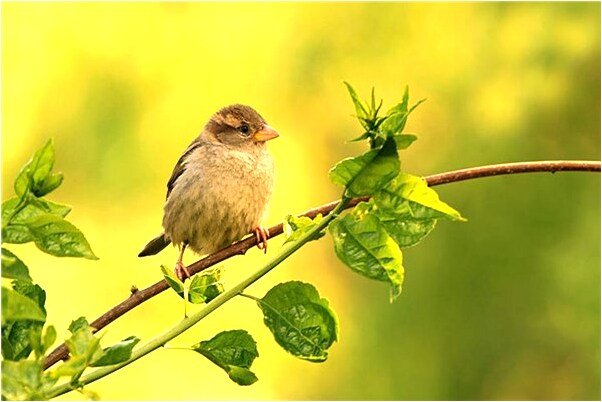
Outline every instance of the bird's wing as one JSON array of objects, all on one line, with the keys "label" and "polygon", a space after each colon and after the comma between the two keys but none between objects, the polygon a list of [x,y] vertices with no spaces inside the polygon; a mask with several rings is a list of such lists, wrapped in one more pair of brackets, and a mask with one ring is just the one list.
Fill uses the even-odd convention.
[{"label": "bird's wing", "polygon": [[168,198],[174,186],[176,181],[181,175],[185,170],[185,161],[188,156],[196,149],[202,146],[202,142],[197,139],[195,139],[184,152],[177,162],[174,168],[171,176],[167,183],[167,193],[166,198]]}]

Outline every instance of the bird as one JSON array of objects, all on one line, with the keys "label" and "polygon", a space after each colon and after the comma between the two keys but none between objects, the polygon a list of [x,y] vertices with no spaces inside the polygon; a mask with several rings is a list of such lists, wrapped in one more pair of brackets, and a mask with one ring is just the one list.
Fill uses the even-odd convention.
[{"label": "bird", "polygon": [[266,252],[269,231],[260,225],[266,213],[274,184],[274,160],[267,147],[266,142],[278,137],[279,133],[267,124],[263,117],[249,105],[235,104],[220,109],[208,121],[201,132],[186,149],[178,160],[167,183],[167,192],[162,221],[164,231],[148,243],[137,256],[142,257],[157,254],[171,243],[181,248],[174,272],[180,280],[184,281],[191,276],[182,260],[187,247],[199,255],[210,254],[230,245],[247,234],[254,233],[258,247]]}]

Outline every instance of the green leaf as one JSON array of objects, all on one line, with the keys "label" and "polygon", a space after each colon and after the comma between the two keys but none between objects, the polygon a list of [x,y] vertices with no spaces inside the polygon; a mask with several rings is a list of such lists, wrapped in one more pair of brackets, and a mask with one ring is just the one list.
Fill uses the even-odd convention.
[{"label": "green leaf", "polygon": [[82,374],[86,368],[88,363],[84,356],[70,356],[69,359],[63,362],[49,373],[53,378],[57,378],[64,376],[72,378],[72,382],[76,382],[77,380]]},{"label": "green leaf", "polygon": [[391,136],[395,134],[401,133],[405,127],[409,113],[408,111],[409,97],[409,89],[406,85],[404,92],[401,102],[389,110],[385,119],[381,126],[382,131],[387,135],[385,136]]},{"label": "green leaf", "polygon": [[98,259],[92,251],[89,244],[82,233],[72,224],[62,218],[70,212],[71,207],[40,199],[32,199],[18,211],[13,210],[19,201],[15,198],[2,204],[8,208],[3,211],[3,224],[7,219],[11,222],[2,228],[3,242],[18,244],[33,241],[43,251],[52,255],[59,256],[83,257],[91,259]]},{"label": "green leaf", "polygon": [[23,280],[32,281],[27,267],[18,257],[8,250],[4,248],[1,249],[2,255],[2,277],[10,279],[18,279]]},{"label": "green leaf", "polygon": [[388,137],[392,136],[397,135],[402,132],[405,127],[406,122],[408,117],[407,113],[401,113],[397,112],[388,116],[386,120],[382,123],[381,128],[382,132]]},{"label": "green leaf", "polygon": [[[220,268],[214,268],[202,272],[192,277],[188,291],[188,301],[195,304],[207,303],[224,291],[223,283],[221,281],[222,272]],[[180,297],[184,298],[184,288],[185,284],[175,275],[173,271],[162,265],[161,268],[164,278],[168,284]]]},{"label": "green leaf", "polygon": [[39,344],[43,323],[38,321],[24,320],[10,321],[2,324],[2,340],[1,344],[3,357],[8,360],[19,360],[26,359],[31,353],[33,344]]},{"label": "green leaf", "polygon": [[346,86],[355,108],[357,116],[362,124],[363,126],[362,120],[369,117],[368,106],[358,95],[351,85],[348,82],[344,81],[345,86]]},{"label": "green leaf", "polygon": [[407,214],[408,210],[408,200],[437,212],[437,214],[423,210],[419,212],[426,213],[428,218],[448,218],[454,220],[465,220],[460,213],[444,202],[439,199],[438,195],[433,189],[429,188],[427,184],[422,178],[404,173],[402,173],[394,179],[390,181],[379,191],[374,196],[374,201],[377,206],[390,214]]},{"label": "green leaf", "polygon": [[4,400],[48,400],[47,394],[51,387],[57,380],[43,374],[42,362],[39,360],[27,360],[15,361],[3,360],[1,365],[2,367],[2,396]]},{"label": "green leaf", "polygon": [[46,314],[45,306],[46,296],[46,292],[38,285],[32,283],[32,282],[24,280],[14,280],[12,283],[13,289],[20,294],[27,297],[36,302],[40,309]]},{"label": "green leaf", "polygon": [[65,218],[73,208],[71,206],[53,202],[46,199],[39,198],[34,200],[33,201],[34,205],[39,205],[40,208],[51,214],[59,216]]},{"label": "green leaf", "polygon": [[46,314],[38,305],[35,301],[15,291],[8,288],[2,287],[2,325],[9,321],[26,320],[30,320],[44,322],[46,318]]},{"label": "green leaf", "polygon": [[133,347],[141,340],[135,336],[131,336],[114,345],[104,349],[102,351],[98,358],[91,362],[90,366],[96,367],[117,364],[128,360],[131,356]]},{"label": "green leaf", "polygon": [[55,203],[45,199],[32,197],[27,197],[23,199],[13,198],[2,203],[2,243],[20,244],[30,242],[35,240],[35,235],[31,232],[30,227],[37,219],[49,214],[63,218],[71,211],[71,207],[63,204]]},{"label": "green leaf", "polygon": [[30,242],[34,240],[34,238],[30,231],[28,227],[24,225],[10,224],[2,228],[2,243],[19,244]]},{"label": "green leaf", "polygon": [[408,109],[409,99],[409,87],[406,85],[404,89],[404,92],[402,96],[402,101],[390,109],[388,110],[387,115],[390,115],[394,113],[407,113]]},{"label": "green leaf", "polygon": [[371,99],[370,114],[375,123],[378,121],[378,114],[383,104],[383,100],[381,99],[378,105],[376,104],[375,97],[375,89],[373,86],[371,93]]},{"label": "green leaf", "polygon": [[397,149],[400,150],[407,149],[413,142],[417,140],[417,136],[412,134],[394,134],[393,138],[396,144]]},{"label": "green leaf", "polygon": [[334,241],[335,252],[340,260],[353,270],[368,278],[389,282],[390,286],[390,301],[394,300],[401,292],[404,275],[402,253],[399,247],[386,231],[376,214],[372,211],[367,203],[360,203],[348,214],[338,218],[330,224],[329,229]]},{"label": "green leaf", "polygon": [[[40,344],[40,340],[44,321],[27,319],[12,320],[6,318],[3,311],[2,316],[3,321],[2,328],[2,354],[5,359],[16,360],[25,359],[31,352],[33,347]],[[27,304],[33,303],[35,306],[34,311],[40,311],[45,318],[46,312],[44,307],[46,296],[45,291],[39,286],[32,283],[28,280],[16,280],[12,283],[14,292],[28,300]],[[3,301],[3,308],[5,306]]]},{"label": "green leaf", "polygon": [[204,271],[198,274],[193,276],[189,286],[189,292],[188,297],[190,302],[195,304],[208,303],[224,291],[224,287],[221,281],[222,270],[219,268],[212,268],[214,269]]},{"label": "green leaf", "polygon": [[93,335],[93,328],[87,325],[83,325],[84,320],[78,319],[70,325],[69,329],[72,333],[71,337],[65,341],[65,343],[70,354],[69,359],[56,368],[51,374],[56,377],[65,376],[71,377],[71,382],[74,384],[84,371],[90,364],[90,362],[98,360],[102,354],[100,346],[100,340]]},{"label": "green leaf", "polygon": [[63,181],[64,177],[62,173],[50,173],[38,186],[34,191],[34,193],[37,197],[41,197],[53,191],[61,185]]},{"label": "green leaf", "polygon": [[408,114],[408,109],[407,109],[409,98],[409,91],[407,86],[406,86],[402,102],[398,104],[389,110],[385,119],[380,127],[382,132],[388,137],[402,132],[405,126],[407,120]]},{"label": "green leaf", "polygon": [[54,343],[56,341],[57,335],[56,329],[54,328],[55,327],[51,325],[47,327],[42,340],[42,351],[41,349],[42,354],[46,352]]},{"label": "green leaf", "polygon": [[184,297],[184,284],[174,273],[174,272],[163,265],[161,265],[161,271],[166,281],[171,288],[182,297]]},{"label": "green leaf", "polygon": [[41,197],[56,189],[62,183],[63,177],[61,173],[51,173],[55,159],[53,140],[49,139],[22,168],[15,180],[14,186],[15,192],[20,198],[24,197],[27,193],[31,192],[37,197]]},{"label": "green leaf", "polygon": [[350,142],[356,142],[371,138],[372,137],[375,135],[376,135],[376,133],[371,131],[367,131],[365,132],[359,136],[350,140],[347,141]]},{"label": "green leaf", "polygon": [[242,367],[234,366],[229,366],[225,369],[230,379],[240,385],[245,386],[251,385],[259,380],[253,372],[248,369]]},{"label": "green leaf", "polygon": [[405,200],[395,205],[396,209],[392,210],[386,207],[382,208],[375,204],[374,199],[371,199],[369,204],[376,214],[387,232],[402,249],[416,245],[434,229],[438,219],[446,217],[443,213],[408,200]]},{"label": "green leaf", "polygon": [[44,356],[45,352],[50,348],[55,341],[57,336],[56,329],[52,326],[48,326],[43,336],[42,335],[42,327],[40,326],[38,330],[33,330],[29,332],[29,342],[30,346],[35,352],[36,358],[40,358]]},{"label": "green leaf", "polygon": [[408,115],[413,111],[420,105],[426,101],[428,99],[424,98],[416,102],[413,106],[412,105],[408,111]]},{"label": "green leaf", "polygon": [[393,107],[387,112],[387,116],[385,120],[381,125],[381,131],[388,137],[401,133],[404,129],[408,118],[412,111],[425,101],[427,99],[422,99],[408,109],[409,101],[409,89],[406,85],[403,96],[402,102]]},{"label": "green leaf", "polygon": [[62,217],[64,217],[73,209],[69,206],[52,202],[42,198],[29,198],[25,204],[24,204],[16,210],[21,200],[15,197],[8,200],[2,203],[2,221],[5,226],[10,218],[10,223],[23,224],[28,224],[40,216],[48,213]]},{"label": "green leaf", "polygon": [[88,322],[85,317],[82,316],[74,320],[73,319],[68,328],[69,331],[73,334],[81,328],[85,328],[89,326]]},{"label": "green leaf", "polygon": [[258,305],[263,310],[265,324],[273,334],[278,344],[294,356],[310,361],[319,362],[325,361],[328,355],[327,350],[338,337],[338,320],[335,313],[330,307],[328,301],[320,297],[315,287],[310,284],[297,281],[293,281],[275,285],[262,299],[258,299]]},{"label": "green leaf", "polygon": [[57,368],[52,371],[52,375],[57,378],[61,376],[69,376],[75,381],[83,372],[89,364],[90,360],[98,358],[101,353],[99,340],[93,336],[93,327],[89,326],[88,321],[82,316],[71,322],[68,328],[72,335],[65,343],[70,353],[69,359],[60,364]]},{"label": "green leaf", "polygon": [[34,242],[39,249],[49,254],[56,256],[82,257],[94,260],[98,259],[93,252],[87,240],[79,229],[69,222],[58,216],[50,214],[45,214],[38,217],[28,225],[30,231],[34,238]]},{"label": "green leaf", "polygon": [[418,212],[420,209],[427,210],[424,206],[407,201],[409,212],[405,215],[391,215],[384,213],[380,210],[376,210],[379,219],[387,232],[402,249],[411,247],[417,244],[435,228],[437,221],[435,218],[420,218],[413,215],[428,215]]},{"label": "green leaf", "polygon": [[40,388],[42,372],[42,367],[41,362],[25,360],[17,362],[7,360],[3,360],[1,365],[2,369],[2,400],[36,400],[36,398],[32,398],[32,390]]},{"label": "green leaf", "polygon": [[250,334],[243,330],[222,331],[210,340],[201,342],[192,346],[192,349],[201,354],[225,371],[233,381],[240,385],[249,385],[257,381],[257,377],[249,369],[258,354],[256,343]]},{"label": "green leaf", "polygon": [[1,206],[2,212],[1,210],[2,216],[2,227],[6,226],[10,222],[8,222],[16,212],[16,208],[21,200],[17,197],[15,197],[10,199],[3,202]]},{"label": "green leaf", "polygon": [[371,195],[383,186],[390,180],[397,176],[399,172],[400,164],[394,139],[387,139],[381,148],[371,150],[362,155],[355,157],[347,158],[341,161],[330,170],[329,174],[332,182],[346,187],[346,195],[350,197],[365,195]]},{"label": "green leaf", "polygon": [[93,328],[89,326],[79,328],[74,332],[73,332],[71,337],[65,341],[67,348],[72,356],[78,356],[93,357],[91,356],[99,357],[101,352],[99,344],[99,339],[95,338],[93,334]]},{"label": "green leaf", "polygon": [[[286,239],[284,243],[292,242],[298,239],[303,235],[315,227],[322,219],[322,214],[318,214],[314,219],[304,216],[298,217],[291,215],[287,215],[285,219],[284,226],[284,232]],[[325,235],[325,232],[321,231],[321,232],[316,234],[316,235],[312,240],[317,240]]]}]

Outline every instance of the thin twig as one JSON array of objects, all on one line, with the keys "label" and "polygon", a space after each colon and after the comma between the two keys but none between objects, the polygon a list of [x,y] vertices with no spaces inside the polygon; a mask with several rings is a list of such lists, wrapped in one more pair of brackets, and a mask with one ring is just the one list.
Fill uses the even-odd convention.
[{"label": "thin twig", "polygon": [[[537,172],[583,171],[600,172],[602,164],[598,161],[541,161],[537,162],[523,162],[492,165],[465,169],[448,172],[425,177],[427,184],[432,186],[471,179],[492,176],[511,174]],[[167,289],[169,287],[165,280],[162,280],[142,290],[133,291],[130,297],[112,308],[90,324],[94,328],[98,331],[129,311]],[[250,236],[202,259],[188,266],[188,271],[193,275],[233,256],[243,254],[258,243],[255,236]],[[64,343],[50,353],[45,362],[44,369],[49,368],[57,362],[68,358],[68,352]],[[300,215],[312,218],[319,214],[325,215],[334,209],[339,201],[335,201],[307,211]],[[269,228],[270,237],[274,237],[283,233],[283,225],[279,224]],[[363,201],[367,201],[370,197],[358,197],[353,199],[346,205],[348,209]]]}]

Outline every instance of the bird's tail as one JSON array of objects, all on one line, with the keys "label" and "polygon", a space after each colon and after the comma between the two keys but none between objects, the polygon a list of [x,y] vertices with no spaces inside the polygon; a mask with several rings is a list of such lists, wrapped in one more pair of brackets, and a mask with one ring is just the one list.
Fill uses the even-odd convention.
[{"label": "bird's tail", "polygon": [[156,254],[162,250],[170,244],[170,241],[164,233],[163,233],[158,236],[150,241],[137,256],[142,257]]}]

